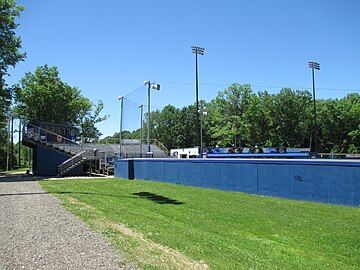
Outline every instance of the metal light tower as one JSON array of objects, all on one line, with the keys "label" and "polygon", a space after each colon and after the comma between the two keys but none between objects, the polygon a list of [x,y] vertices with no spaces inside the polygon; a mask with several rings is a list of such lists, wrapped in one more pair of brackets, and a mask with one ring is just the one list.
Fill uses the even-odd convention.
[{"label": "metal light tower", "polygon": [[200,146],[200,155],[202,156],[201,137],[200,119],[199,114],[200,114],[199,107],[199,97],[198,90],[199,92],[198,73],[198,54],[200,55],[204,55],[204,48],[196,46],[192,46],[192,53],[196,54],[195,55],[195,61],[196,67],[195,65],[196,79],[196,121],[197,139],[197,143],[199,148]]},{"label": "metal light tower", "polygon": [[139,105],[140,111],[140,158],[142,158],[142,130],[143,114],[143,106],[145,105]]},{"label": "metal light tower", "polygon": [[314,126],[314,147],[313,151],[317,154],[317,120],[316,109],[316,105],[315,86],[315,79],[314,70],[320,70],[320,64],[316,62],[310,61],[309,64],[309,68],[313,69],[312,70],[312,75],[313,93],[313,108]]},{"label": "metal light tower", "polygon": [[150,143],[150,98],[151,88],[155,90],[160,90],[160,84],[154,82],[148,81],[143,81],[146,86],[147,84],[148,88],[148,119],[147,126],[147,156],[150,157],[152,156],[151,148]]}]

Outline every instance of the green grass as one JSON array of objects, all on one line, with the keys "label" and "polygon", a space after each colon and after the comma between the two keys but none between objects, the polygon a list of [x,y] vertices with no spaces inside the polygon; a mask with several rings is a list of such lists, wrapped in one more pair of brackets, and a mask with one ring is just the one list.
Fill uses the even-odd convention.
[{"label": "green grass", "polygon": [[[360,269],[360,208],[349,207],[264,197],[233,192],[227,192],[146,181],[135,181],[116,179],[91,179],[42,181],[41,185],[48,191],[53,193],[61,199],[65,206],[96,230],[107,236],[110,241],[127,255],[128,259],[144,269],[205,269],[206,265],[211,269]],[[147,192],[169,198],[182,204],[161,204],[133,193]]]},{"label": "green grass", "polygon": [[1,171],[0,173],[10,173],[8,174],[15,173],[24,172],[25,174],[26,170],[30,169],[27,167],[22,167],[24,168],[20,168],[7,171]]}]

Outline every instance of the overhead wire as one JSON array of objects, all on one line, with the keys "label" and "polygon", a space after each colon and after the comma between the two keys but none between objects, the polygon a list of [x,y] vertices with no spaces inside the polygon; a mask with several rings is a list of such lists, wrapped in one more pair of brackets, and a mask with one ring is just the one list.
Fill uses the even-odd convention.
[{"label": "overhead wire", "polygon": [[129,96],[130,95],[141,89],[144,85],[141,85],[141,86],[130,92],[122,96],[123,97]]},{"label": "overhead wire", "polygon": [[[257,88],[265,88],[280,89],[288,87],[288,88],[297,89],[309,90],[310,88],[311,87],[295,86],[288,86],[266,85],[254,85],[250,84],[252,87]],[[318,91],[343,91],[356,92],[360,92],[360,89],[356,89],[334,88],[325,88],[319,87],[315,89]],[[136,106],[141,106],[147,107],[147,105],[146,104],[142,104],[138,102],[128,98],[126,97],[132,94],[141,89],[144,85],[141,85],[141,86],[122,96],[123,98],[132,103],[138,105]],[[191,82],[185,82],[165,81],[161,81],[158,83],[167,84],[188,85],[192,85],[195,83]],[[199,83],[200,85],[209,86],[227,86],[230,84],[226,83]],[[160,109],[162,108],[156,106],[152,106],[152,108],[156,109]]]},{"label": "overhead wire", "polygon": [[[251,86],[255,88],[268,88],[279,89],[289,87],[287,88],[298,89],[311,89],[311,87],[299,86],[290,86],[266,85],[254,85],[250,83]],[[331,88],[317,87],[316,90],[320,90],[339,91],[343,91],[360,92],[360,89],[344,88]],[[192,85],[195,83],[191,82],[181,82],[167,81],[169,82],[164,81],[160,81],[159,83],[168,84],[188,85]],[[227,83],[199,83],[199,85],[210,86],[228,86],[231,84]]]}]

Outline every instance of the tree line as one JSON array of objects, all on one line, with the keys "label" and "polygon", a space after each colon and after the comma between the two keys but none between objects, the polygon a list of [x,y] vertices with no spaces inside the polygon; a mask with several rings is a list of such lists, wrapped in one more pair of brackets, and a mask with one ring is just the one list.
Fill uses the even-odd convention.
[{"label": "tree line", "polygon": [[[222,91],[218,92],[217,96],[210,102],[200,101],[200,113],[203,137],[203,146],[208,147],[215,146],[228,147],[232,146],[243,147],[255,146],[274,147],[301,147],[314,149],[315,135],[317,139],[317,151],[329,153],[360,153],[360,94],[352,93],[340,99],[316,99],[317,126],[315,130],[312,93],[305,90],[293,90],[286,87],[276,94],[271,94],[266,91],[255,93],[249,84],[242,85],[235,83]],[[157,139],[169,149],[191,147],[197,146],[196,117],[196,105],[191,105],[181,108],[177,108],[171,105],[167,105],[161,110],[151,112],[151,138]],[[140,138],[139,130],[133,131],[123,131],[122,138]],[[106,138],[102,142],[119,143],[119,132]],[[143,140],[146,140],[147,116],[143,123]]]}]

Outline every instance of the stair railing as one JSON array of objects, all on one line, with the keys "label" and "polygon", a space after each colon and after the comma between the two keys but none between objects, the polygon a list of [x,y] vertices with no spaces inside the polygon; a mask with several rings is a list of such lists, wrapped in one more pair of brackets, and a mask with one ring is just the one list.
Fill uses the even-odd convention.
[{"label": "stair railing", "polygon": [[93,159],[96,157],[96,153],[95,151],[91,149],[87,149],[66,160],[58,166],[58,176],[62,176],[63,175],[67,172],[73,169],[81,164],[87,160],[92,159]]},{"label": "stair railing", "polygon": [[169,150],[160,142],[156,139],[152,139],[151,142],[158,147],[163,151],[165,152],[166,156],[169,156]]}]

